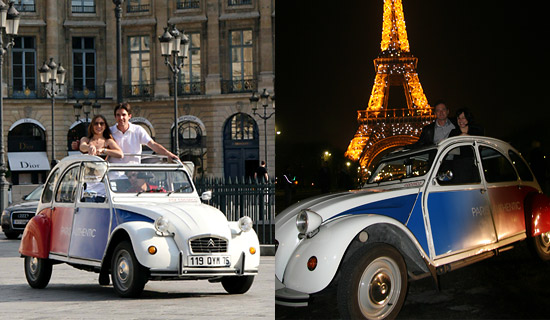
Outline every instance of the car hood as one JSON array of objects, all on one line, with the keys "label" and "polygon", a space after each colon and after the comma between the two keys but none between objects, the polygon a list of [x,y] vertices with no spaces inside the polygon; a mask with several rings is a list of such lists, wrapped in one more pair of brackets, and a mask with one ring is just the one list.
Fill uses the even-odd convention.
[{"label": "car hood", "polygon": [[28,201],[30,202],[25,202],[14,205],[7,208],[5,209],[8,211],[31,211],[36,212],[36,210],[38,206],[39,201]]},{"label": "car hood", "polygon": [[286,209],[276,217],[276,226],[281,226],[293,219],[301,210],[306,209],[313,211],[322,217],[323,222],[345,215],[352,214],[363,214],[370,213],[387,215],[401,221],[405,220],[413,205],[419,192],[419,187],[414,188],[375,188],[363,189],[331,194],[327,194],[307,199],[299,202]]},{"label": "car hood", "polygon": [[176,233],[180,232],[184,232],[188,237],[193,235],[206,234],[216,234],[230,239],[231,235],[229,224],[224,214],[216,208],[200,203],[189,203],[175,202],[173,203],[146,203],[124,204],[118,204],[114,207],[119,210],[119,214],[124,211],[141,215],[149,218],[155,220],[161,216],[167,218],[170,222],[172,231]]}]

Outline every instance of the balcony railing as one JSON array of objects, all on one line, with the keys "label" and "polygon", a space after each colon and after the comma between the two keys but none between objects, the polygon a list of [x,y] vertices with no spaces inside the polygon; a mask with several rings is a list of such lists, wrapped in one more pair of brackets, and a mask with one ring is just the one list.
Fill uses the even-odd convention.
[{"label": "balcony railing", "polygon": [[133,85],[124,85],[123,88],[123,97],[126,98],[153,98],[154,96],[154,84],[137,84]]},{"label": "balcony railing", "polygon": [[[16,11],[23,12],[35,12],[35,5],[34,3],[32,4],[14,4],[14,8],[18,10]],[[6,3],[8,3],[7,0]]]},{"label": "balcony railing", "polygon": [[257,79],[245,79],[243,80],[221,80],[221,90],[223,94],[234,93],[239,93],[252,92],[257,91]]},{"label": "balcony railing", "polygon": [[76,6],[72,6],[72,12],[75,13],[95,13],[95,6],[77,5]]},{"label": "balcony railing", "polygon": [[228,6],[235,6],[246,5],[250,5],[252,2],[252,0],[228,0]]},{"label": "balcony railing", "polygon": [[71,86],[67,87],[67,97],[70,98],[74,99],[99,98],[105,98],[105,86],[95,86],[97,87],[91,89],[87,88],[86,88]]},{"label": "balcony railing", "polygon": [[133,5],[129,3],[128,4],[127,9],[127,13],[150,12],[150,4],[139,4]]},{"label": "balcony railing", "polygon": [[200,0],[178,0],[177,3],[177,9],[196,9],[200,7]]},{"label": "balcony railing", "polygon": [[[205,82],[200,81],[198,82],[192,82],[178,83],[178,96],[187,95],[200,95],[205,93]],[[170,87],[169,92],[170,96],[173,96],[173,84],[170,84]]]}]

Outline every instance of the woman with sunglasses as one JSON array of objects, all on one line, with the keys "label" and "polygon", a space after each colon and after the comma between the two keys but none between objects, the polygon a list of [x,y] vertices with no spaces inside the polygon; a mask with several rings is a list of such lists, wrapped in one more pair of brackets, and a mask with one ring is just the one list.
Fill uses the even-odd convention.
[{"label": "woman with sunglasses", "polygon": [[80,142],[80,151],[92,155],[111,157],[118,158],[123,158],[123,152],[113,138],[105,117],[101,115],[97,115],[92,118],[91,123],[88,129],[88,136],[82,138]]}]

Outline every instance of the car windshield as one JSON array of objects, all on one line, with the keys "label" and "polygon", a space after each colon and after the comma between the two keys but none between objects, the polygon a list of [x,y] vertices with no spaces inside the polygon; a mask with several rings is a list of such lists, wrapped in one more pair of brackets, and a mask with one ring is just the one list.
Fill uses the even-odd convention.
[{"label": "car windshield", "polygon": [[419,177],[425,175],[430,169],[437,151],[435,148],[416,153],[409,153],[400,157],[394,157],[387,159],[382,159],[378,164],[369,179],[368,183],[378,183],[388,181],[400,180],[408,178]]},{"label": "car windshield", "polygon": [[136,193],[140,194],[145,193],[193,193],[193,187],[187,174],[182,170],[136,169],[127,169],[123,170],[110,170],[108,173],[109,185],[111,190],[116,193]]},{"label": "car windshield", "polygon": [[36,201],[40,200],[41,194],[44,187],[43,185],[40,185],[23,198],[26,201]]}]

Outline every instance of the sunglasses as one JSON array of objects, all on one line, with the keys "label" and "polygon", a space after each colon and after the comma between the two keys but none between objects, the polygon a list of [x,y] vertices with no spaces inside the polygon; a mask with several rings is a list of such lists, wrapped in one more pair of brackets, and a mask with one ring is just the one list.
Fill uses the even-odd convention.
[{"label": "sunglasses", "polygon": [[105,122],[96,122],[95,121],[94,126],[105,126]]}]

